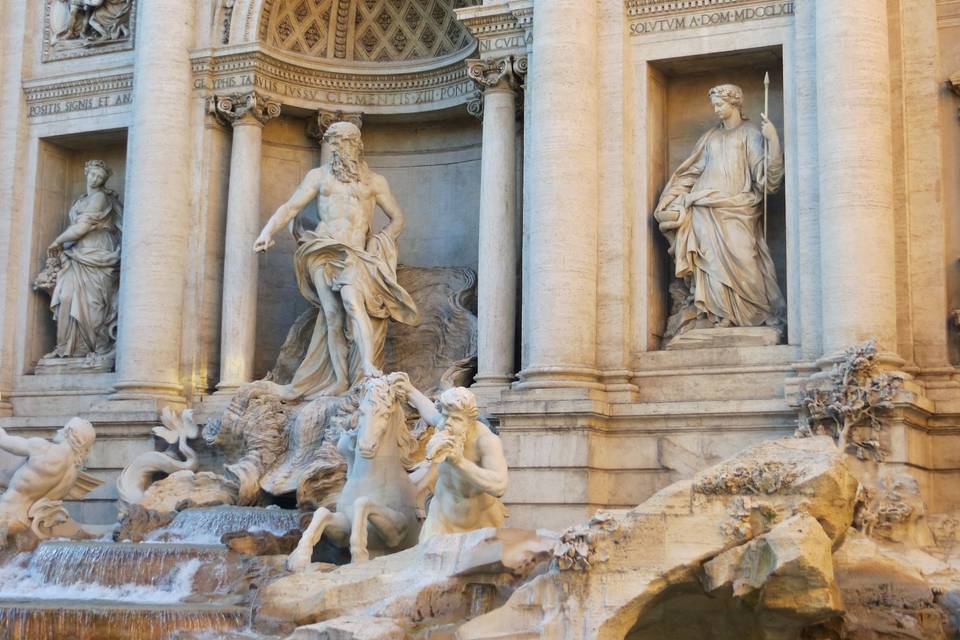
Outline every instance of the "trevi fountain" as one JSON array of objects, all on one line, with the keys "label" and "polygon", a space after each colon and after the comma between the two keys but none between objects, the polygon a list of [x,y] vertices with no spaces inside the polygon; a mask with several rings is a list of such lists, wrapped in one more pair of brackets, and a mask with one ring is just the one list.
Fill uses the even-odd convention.
[{"label": "trevi fountain", "polygon": [[495,640],[948,640],[960,631],[960,1],[940,0],[9,0],[0,11],[0,640]]}]

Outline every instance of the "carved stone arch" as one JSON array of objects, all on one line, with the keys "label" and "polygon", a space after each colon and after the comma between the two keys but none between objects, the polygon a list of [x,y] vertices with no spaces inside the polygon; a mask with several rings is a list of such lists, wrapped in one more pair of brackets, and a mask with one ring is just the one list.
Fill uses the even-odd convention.
[{"label": "carved stone arch", "polygon": [[[235,0],[230,20],[229,39],[230,44],[237,44],[257,41],[259,37],[261,20],[265,24],[269,17],[274,0]],[[227,0],[221,0],[221,17]]]}]

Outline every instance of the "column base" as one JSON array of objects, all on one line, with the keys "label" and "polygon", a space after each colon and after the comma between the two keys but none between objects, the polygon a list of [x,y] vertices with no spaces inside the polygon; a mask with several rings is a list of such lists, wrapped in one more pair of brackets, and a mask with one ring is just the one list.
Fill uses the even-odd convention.
[{"label": "column base", "polygon": [[518,389],[580,388],[605,390],[605,385],[599,381],[602,373],[594,368],[558,365],[528,367],[518,374],[519,381],[513,384],[513,388]]},{"label": "column base", "polygon": [[159,414],[164,407],[170,406],[180,408],[186,406],[186,400],[183,394],[183,387],[178,384],[143,382],[133,381],[113,384],[114,393],[109,396],[107,400],[93,408],[111,411],[121,410],[126,411],[154,411]]},{"label": "column base", "polygon": [[249,381],[243,381],[239,382],[231,381],[222,381],[217,383],[215,387],[214,396],[233,396],[240,388],[249,383]]}]

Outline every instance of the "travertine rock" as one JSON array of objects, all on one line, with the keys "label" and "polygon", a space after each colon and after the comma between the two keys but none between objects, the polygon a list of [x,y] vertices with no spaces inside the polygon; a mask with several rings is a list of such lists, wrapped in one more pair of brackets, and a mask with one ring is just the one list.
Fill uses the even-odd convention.
[{"label": "travertine rock", "polygon": [[[841,591],[846,612],[842,622],[843,638],[850,640],[939,640],[948,638],[946,611],[940,607],[930,581],[904,557],[855,532],[851,532],[845,542],[834,555],[836,579]],[[960,583],[960,572],[955,572],[951,581],[955,585]]]},{"label": "travertine rock", "polygon": [[176,515],[175,511],[166,511],[160,512],[147,509],[138,504],[130,504],[121,519],[118,527],[113,534],[113,540],[120,541],[142,542],[150,532],[170,524]]},{"label": "travertine rock", "polygon": [[282,535],[278,535],[267,531],[260,531],[250,532],[242,531],[225,533],[221,538],[221,542],[231,550],[241,554],[254,556],[288,554],[295,548],[300,539],[300,530],[293,530]]},{"label": "travertine rock", "polygon": [[[699,598],[695,587],[703,562],[761,536],[766,536],[730,558],[751,566],[765,565],[760,558],[775,559],[762,592],[769,593],[769,618],[757,617],[755,629],[771,631],[812,624],[836,614],[837,603],[830,592],[829,547],[842,536],[852,521],[858,486],[831,438],[781,439],[750,447],[732,459],[667,488],[633,510],[594,522],[577,536],[581,548],[578,557],[598,558],[580,571],[562,570],[558,566],[518,588],[505,605],[458,628],[459,638],[536,637],[551,639],[595,638],[620,640],[633,630],[636,638],[663,637],[644,634],[656,615],[680,592]],[[790,603],[788,586],[809,573],[813,590],[804,601]],[[765,612],[763,597],[755,606]],[[718,586],[726,580],[715,576]]]},{"label": "travertine rock", "polygon": [[799,513],[746,544],[724,552],[703,565],[705,579],[701,582],[709,594],[727,590],[736,598],[754,599],[762,609],[775,613],[781,612],[796,619],[800,624],[805,618],[814,623],[842,614],[842,603],[834,579],[831,542],[817,521],[807,513]]},{"label": "travertine rock", "polygon": [[220,476],[209,472],[194,473],[188,469],[174,473],[150,486],[145,493],[140,505],[147,510],[158,512],[174,512],[182,509],[182,503],[188,500],[197,505],[209,506],[237,504],[237,490],[236,485]]},{"label": "travertine rock", "polygon": [[546,566],[556,541],[555,534],[514,529],[484,529],[462,534],[441,535],[411,549],[374,559],[366,563],[345,565],[331,572],[306,571],[282,578],[262,588],[256,608],[255,628],[267,630],[326,621],[334,628],[350,626],[343,620],[354,620],[358,616],[370,616],[390,622],[381,623],[389,630],[395,625],[408,632],[414,627],[427,627],[455,623],[492,609],[522,581]]}]

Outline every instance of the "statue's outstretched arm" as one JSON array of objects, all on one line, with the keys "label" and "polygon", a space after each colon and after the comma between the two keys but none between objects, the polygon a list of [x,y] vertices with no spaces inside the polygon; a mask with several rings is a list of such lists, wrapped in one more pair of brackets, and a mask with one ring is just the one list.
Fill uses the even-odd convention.
[{"label": "statue's outstretched arm", "polygon": [[26,438],[9,435],[0,427],[0,448],[14,455],[26,457],[31,454],[29,440]]},{"label": "statue's outstretched arm", "polygon": [[264,251],[275,243],[270,239],[277,230],[282,228],[316,197],[319,191],[319,168],[309,172],[291,197],[275,211],[262,230],[254,246],[255,251]]},{"label": "statue's outstretched arm", "polygon": [[373,178],[376,195],[376,202],[390,221],[389,225],[382,230],[389,235],[395,240],[397,240],[405,225],[405,216],[390,189],[386,179],[378,175]]}]

